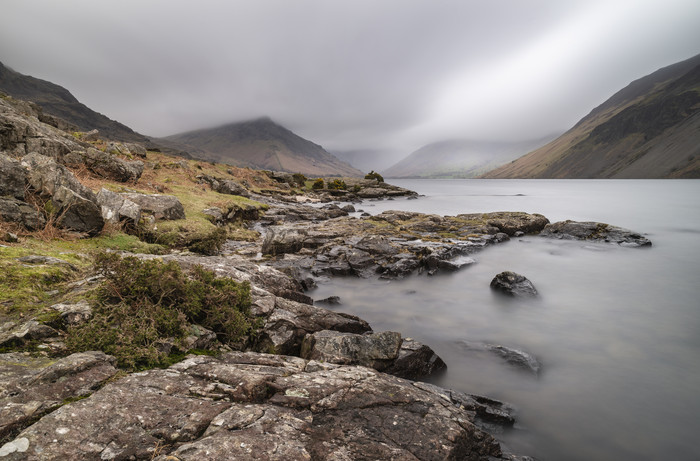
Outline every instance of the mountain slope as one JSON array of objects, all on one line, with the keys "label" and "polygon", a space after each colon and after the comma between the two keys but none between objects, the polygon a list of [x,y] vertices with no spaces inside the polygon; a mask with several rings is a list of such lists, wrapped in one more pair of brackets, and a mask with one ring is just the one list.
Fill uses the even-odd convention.
[{"label": "mountain slope", "polygon": [[382,171],[385,177],[398,178],[412,177],[417,178],[472,178],[519,157],[534,148],[542,145],[553,138],[549,137],[543,139],[518,142],[477,141],[462,139],[449,140],[428,144],[413,152],[409,156],[387,169]]},{"label": "mountain slope", "polygon": [[33,77],[21,74],[7,67],[0,63],[0,90],[15,98],[31,101],[39,105],[44,112],[63,119],[77,126],[80,131],[87,131],[98,129],[103,138],[119,141],[148,143],[148,138],[134,131],[128,127],[116,121],[110,119],[104,115],[94,111],[78,101],[67,89],[53,83]]},{"label": "mountain slope", "polygon": [[486,178],[700,178],[700,55],[692,58],[661,69],[628,85],[592,111],[567,132],[550,143],[506,165],[489,172],[482,176]]},{"label": "mountain slope", "polygon": [[195,156],[200,156],[207,159],[239,166],[300,173],[317,176],[363,176],[362,172],[341,161],[326,151],[320,146],[297,135],[265,117],[259,119],[225,125],[217,128],[198,130],[169,136],[159,141],[179,146]]}]

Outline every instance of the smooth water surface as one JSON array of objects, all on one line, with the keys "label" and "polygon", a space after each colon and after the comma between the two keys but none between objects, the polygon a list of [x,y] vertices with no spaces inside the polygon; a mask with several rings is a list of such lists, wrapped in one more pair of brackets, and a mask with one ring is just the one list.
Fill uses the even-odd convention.
[{"label": "smooth water surface", "polygon": [[[425,195],[417,200],[364,202],[360,207],[373,214],[390,208],[448,215],[492,211],[522,211],[544,213],[552,222],[565,219],[603,221],[646,234],[654,242],[651,248],[622,248],[610,245],[527,237],[494,246],[474,255],[478,262],[458,272],[433,276],[417,275],[398,281],[364,280],[337,277],[309,294],[317,299],[337,294],[343,303],[338,309],[367,319],[376,331],[395,330],[432,346],[450,367],[438,385],[497,398],[516,406],[519,427],[503,436],[511,450],[546,460],[642,460],[700,459],[700,396],[700,181],[694,180],[399,180],[392,182]],[[543,365],[539,376],[515,368],[491,353],[465,348],[464,341],[500,344],[533,353]],[[495,274],[509,269],[529,277],[541,294],[530,300],[509,299],[492,292],[488,285]]]}]

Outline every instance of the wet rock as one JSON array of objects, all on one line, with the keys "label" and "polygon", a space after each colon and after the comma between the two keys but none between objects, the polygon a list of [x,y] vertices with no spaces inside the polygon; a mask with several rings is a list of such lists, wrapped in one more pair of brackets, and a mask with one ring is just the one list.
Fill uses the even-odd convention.
[{"label": "wet rock", "polygon": [[398,356],[389,367],[382,371],[386,373],[403,378],[414,380],[430,376],[446,370],[447,366],[443,360],[428,346],[409,338],[405,338],[402,343]]},{"label": "wet rock", "polygon": [[515,297],[525,297],[537,295],[537,291],[532,282],[522,275],[509,271],[505,271],[496,275],[490,284],[491,288],[507,295]]},{"label": "wet rock", "polygon": [[15,223],[29,230],[38,230],[43,228],[46,224],[46,220],[43,214],[39,212],[36,208],[27,203],[12,197],[0,197],[0,220],[11,223]]},{"label": "wet rock", "polygon": [[485,344],[486,349],[494,353],[504,359],[508,363],[513,366],[530,372],[535,375],[539,375],[541,364],[533,355],[521,350],[500,345],[489,344]]},{"label": "wet rock", "polygon": [[330,296],[328,297],[323,299],[317,300],[314,301],[314,304],[319,304],[336,305],[340,305],[341,303],[340,297],[336,296]]},{"label": "wet rock", "polygon": [[86,399],[70,403],[47,415],[12,439],[10,443],[27,451],[7,454],[6,460],[71,459],[177,459],[182,460],[221,459],[253,460],[328,459],[453,459],[493,461],[505,458],[496,440],[473,425],[474,413],[452,400],[448,391],[396,378],[364,367],[346,366],[328,366],[295,358],[248,353],[230,353],[220,357],[192,356],[166,370],[159,369],[133,374],[105,386]]},{"label": "wet rock", "polygon": [[603,223],[595,222],[580,222],[568,220],[547,225],[539,235],[548,238],[586,240],[600,242],[612,243],[627,247],[638,247],[651,246],[651,241],[637,232]]},{"label": "wet rock", "polygon": [[0,153],[0,197],[5,196],[13,197],[19,200],[24,200],[25,196],[25,185],[27,172],[21,165],[19,161],[15,160],[4,154]]},{"label": "wet rock", "polygon": [[128,193],[120,195],[141,207],[141,211],[152,214],[158,220],[170,220],[185,219],[185,214],[183,206],[177,197],[171,195]]},{"label": "wet rock", "polygon": [[301,346],[301,356],[306,359],[348,365],[352,364],[371,367],[380,371],[385,369],[393,363],[398,356],[402,340],[400,333],[394,332],[368,333],[364,335],[324,330],[306,336]]}]

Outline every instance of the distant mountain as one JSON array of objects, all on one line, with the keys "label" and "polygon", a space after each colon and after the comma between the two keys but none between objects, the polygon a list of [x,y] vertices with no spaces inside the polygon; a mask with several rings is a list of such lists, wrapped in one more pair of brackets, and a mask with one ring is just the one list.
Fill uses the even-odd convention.
[{"label": "distant mountain", "polygon": [[511,163],[482,175],[487,178],[700,178],[700,55],[661,69],[630,84],[592,111],[572,128],[557,139]]},{"label": "distant mountain", "polygon": [[367,149],[341,150],[333,150],[331,153],[338,158],[356,168],[362,171],[368,172],[373,170],[379,172],[391,166],[407,154],[397,151],[382,149]]},{"label": "distant mountain", "polygon": [[44,112],[60,118],[74,124],[82,131],[99,130],[101,136],[107,139],[128,142],[139,142],[148,145],[149,139],[118,122],[110,119],[104,115],[94,111],[78,101],[67,89],[53,83],[33,77],[21,74],[7,67],[0,63],[0,90],[15,98],[31,101],[39,105]]},{"label": "distant mountain", "polygon": [[215,128],[192,131],[156,140],[157,142],[179,147],[190,152],[193,156],[244,167],[301,173],[312,176],[365,176],[362,172],[343,162],[326,151],[319,145],[300,137],[289,130],[273,122],[270,118],[264,117],[259,119],[226,125]]},{"label": "distant mountain", "polygon": [[479,141],[463,139],[448,140],[425,145],[394,165],[382,171],[383,175],[390,178],[473,178],[519,157],[536,147],[541,146],[554,137],[518,142]]}]

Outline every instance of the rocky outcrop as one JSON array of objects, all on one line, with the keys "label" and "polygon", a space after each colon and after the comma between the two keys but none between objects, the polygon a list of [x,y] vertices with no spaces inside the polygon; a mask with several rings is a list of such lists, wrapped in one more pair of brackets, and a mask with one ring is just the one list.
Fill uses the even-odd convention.
[{"label": "rocky outcrop", "polygon": [[395,332],[368,333],[363,335],[324,330],[306,336],[302,345],[301,356],[307,359],[340,364],[355,364],[370,367],[381,371],[387,368],[398,356],[402,342],[401,333]]},{"label": "rocky outcrop", "polygon": [[0,220],[11,223],[15,223],[31,231],[42,229],[46,225],[46,220],[43,214],[38,211],[37,208],[23,201],[10,197],[0,197]]},{"label": "rocky outcrop", "polygon": [[404,338],[397,358],[383,372],[403,378],[415,380],[431,376],[442,372],[446,370],[447,366],[443,360],[428,346],[410,338]]},{"label": "rocky outcrop", "polygon": [[111,179],[121,182],[136,182],[140,177],[144,169],[144,163],[141,161],[126,161],[110,153],[98,150],[91,147],[84,151],[73,151],[63,157],[63,163],[72,167],[78,167],[84,165],[89,170],[99,176],[104,178]]},{"label": "rocky outcrop", "polygon": [[25,196],[26,171],[17,160],[11,158],[4,154],[0,153],[0,197],[5,196],[13,197],[20,200],[24,200]]},{"label": "rocky outcrop", "polygon": [[492,289],[512,297],[528,297],[537,295],[537,290],[529,279],[517,273],[509,271],[505,271],[496,275],[491,281],[490,286]]},{"label": "rocky outcrop", "polygon": [[597,222],[580,222],[568,220],[566,221],[558,222],[547,225],[539,234],[544,237],[571,240],[584,240],[596,242],[612,243],[625,247],[640,247],[651,246],[652,242],[640,233],[631,230]]},{"label": "rocky outcrop", "polygon": [[239,183],[237,181],[230,179],[215,178],[207,175],[200,175],[196,178],[202,183],[208,184],[215,191],[223,194],[249,197],[250,193]]},{"label": "rocky outcrop", "polygon": [[90,237],[98,234],[104,226],[101,210],[98,206],[95,201],[88,200],[74,191],[63,186],[57,189],[51,200],[58,209],[58,216],[57,223],[60,227],[74,231],[87,233]]},{"label": "rocky outcrop", "polygon": [[126,198],[121,195],[103,188],[97,193],[97,202],[100,207],[102,216],[105,221],[113,223],[124,222],[132,226],[138,225],[141,217],[141,207],[134,202]]},{"label": "rocky outcrop", "polygon": [[193,356],[165,370],[156,369],[130,375],[106,385],[87,398],[64,405],[17,434],[2,448],[6,460],[95,459],[173,459],[186,460],[207,459],[270,460],[311,459],[434,459],[495,460],[506,459],[496,440],[475,425],[479,411],[486,415],[485,404],[470,396],[386,375],[364,367],[331,365],[297,358],[248,353],[229,353],[220,358]]},{"label": "rocky outcrop", "polygon": [[140,207],[142,212],[151,213],[156,220],[170,220],[185,219],[185,214],[183,206],[177,197],[170,195],[130,193],[123,193],[122,196]]}]

